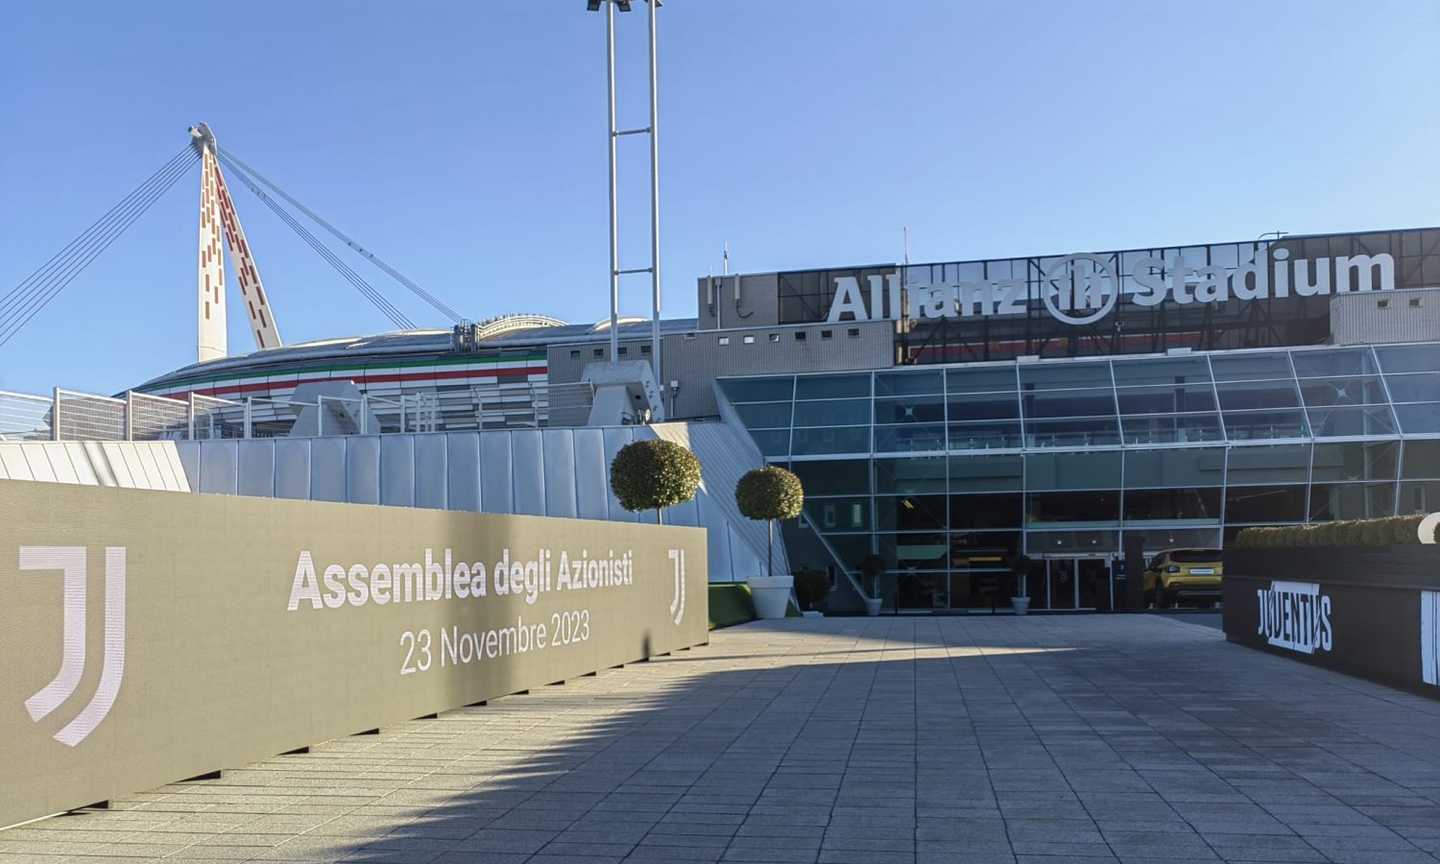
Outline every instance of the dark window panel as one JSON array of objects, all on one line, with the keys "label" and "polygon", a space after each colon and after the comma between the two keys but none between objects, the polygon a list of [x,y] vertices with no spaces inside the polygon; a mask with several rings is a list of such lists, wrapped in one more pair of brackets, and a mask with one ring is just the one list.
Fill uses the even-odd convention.
[{"label": "dark window panel", "polygon": [[892,395],[942,394],[944,387],[942,374],[939,370],[929,371],[918,371],[877,372],[875,378],[875,392],[877,396]]},{"label": "dark window panel", "polygon": [[946,458],[936,457],[885,459],[875,459],[876,493],[916,493],[933,492],[942,493],[946,491]]},{"label": "dark window panel", "polygon": [[999,456],[955,456],[949,458],[950,488],[951,493],[1020,490],[1022,486],[1022,457],[1018,455]]},{"label": "dark window panel", "polygon": [[1110,388],[1100,389],[1078,389],[1037,393],[1026,392],[1022,394],[1021,400],[1025,418],[1043,418],[1113,416],[1116,412],[1114,391]]},{"label": "dark window panel", "polygon": [[983,450],[1013,448],[1019,448],[1022,444],[1021,426],[1019,421],[992,421],[970,422],[949,425],[948,444],[950,450]]},{"label": "dark window panel", "polygon": [[1235,410],[1270,409],[1296,407],[1300,405],[1296,385],[1293,381],[1277,380],[1219,383],[1217,388],[1221,410]]},{"label": "dark window panel", "polygon": [[1431,481],[1427,482],[1401,482],[1400,490],[1399,512],[1403,514],[1426,514],[1440,511],[1440,481]]},{"label": "dark window panel", "polygon": [[791,402],[784,402],[739,404],[734,406],[742,422],[750,429],[789,427],[791,420]]},{"label": "dark window panel", "polygon": [[1022,535],[1017,531],[1000,532],[956,532],[950,534],[950,562],[953,569],[966,571],[979,570],[998,570],[1008,573],[1010,560],[1022,550]]},{"label": "dark window panel", "polygon": [[1307,444],[1290,445],[1233,447],[1230,451],[1227,484],[1233,486],[1262,483],[1284,483],[1307,482],[1311,456],[1311,447]]},{"label": "dark window panel", "polygon": [[1329,350],[1301,351],[1294,351],[1291,355],[1296,374],[1300,377],[1323,377],[1365,375],[1377,372],[1371,350],[1367,347]]},{"label": "dark window panel", "polygon": [[1176,448],[1172,449],[1136,450],[1125,452],[1124,481],[1127,489],[1208,486],[1222,486],[1226,452],[1219,448]]},{"label": "dark window panel", "polygon": [[797,399],[819,399],[853,397],[870,397],[870,376],[866,374],[797,376],[795,390]]},{"label": "dark window panel", "polygon": [[1115,383],[1120,386],[1202,384],[1208,390],[1211,380],[1209,365],[1203,356],[1202,357],[1174,358],[1133,360],[1117,358],[1114,364]]},{"label": "dark window panel", "polygon": [[1023,496],[1018,493],[1006,494],[983,494],[951,495],[950,500],[950,528],[957,530],[1008,528],[1019,528],[1023,522]]},{"label": "dark window panel", "polygon": [[1017,386],[1016,374],[1011,366],[973,369],[955,368],[946,370],[946,389],[951,395],[962,394],[1000,392],[1015,393]]},{"label": "dark window panel", "polygon": [[1224,441],[1224,436],[1219,416],[1215,413],[1199,414],[1156,415],[1123,417],[1121,421],[1125,444],[1155,444]]},{"label": "dark window panel", "polygon": [[1117,419],[1085,418],[1079,419],[1034,420],[1025,422],[1026,445],[1037,448],[1062,447],[1091,447],[1116,445],[1121,442]]},{"label": "dark window panel", "polygon": [[1393,484],[1367,484],[1361,483],[1329,484],[1315,483],[1311,488],[1309,512],[1311,521],[1343,520],[1387,517],[1394,515],[1395,489]]},{"label": "dark window panel", "polygon": [[902,495],[898,496],[877,496],[874,500],[876,527],[881,530],[909,531],[926,530],[944,530],[947,526],[946,499],[944,495]]},{"label": "dark window panel", "polygon": [[1057,453],[1029,454],[1025,456],[1027,488],[1031,490],[1116,489],[1121,485],[1122,456],[1118,450],[1094,453]]},{"label": "dark window panel", "polygon": [[750,430],[750,434],[763,455],[768,456],[789,456],[790,429],[780,429],[778,430]]},{"label": "dark window panel", "polygon": [[1402,431],[1408,434],[1433,434],[1440,430],[1440,403],[1419,403],[1407,405],[1398,405],[1394,406]]},{"label": "dark window panel", "polygon": [[870,426],[850,426],[849,427],[797,428],[793,430],[793,454],[798,455],[837,453],[869,453]]},{"label": "dark window panel", "polygon": [[1123,387],[1118,390],[1119,411],[1123,415],[1181,412],[1201,412],[1214,411],[1216,407],[1214,392],[1210,384],[1184,386],[1176,385],[1167,386]]},{"label": "dark window panel", "polygon": [[1308,411],[1312,436],[1318,438],[1393,435],[1397,433],[1394,420],[1388,406],[1313,408]]},{"label": "dark window panel", "polygon": [[1218,521],[1221,517],[1221,490],[1217,488],[1176,488],[1163,489],[1127,490],[1124,495],[1124,506],[1123,517],[1127,524],[1138,521],[1173,520],[1211,520]]},{"label": "dark window panel", "polygon": [[1387,373],[1428,372],[1440,372],[1440,345],[1427,344],[1380,347],[1375,348],[1383,369]]},{"label": "dark window panel", "polygon": [[1026,524],[1044,523],[1057,524],[1116,522],[1119,518],[1120,494],[1115,490],[1080,492],[1031,492],[1026,495]]},{"label": "dark window panel", "polygon": [[1298,438],[1308,437],[1308,425],[1303,411],[1299,409],[1292,410],[1223,412],[1223,418],[1228,440],[1235,441]]},{"label": "dark window panel", "polygon": [[1306,519],[1306,489],[1305,485],[1287,486],[1232,486],[1225,489],[1225,520],[1227,524],[1247,524],[1301,522]]},{"label": "dark window panel", "polygon": [[944,397],[939,395],[875,398],[874,403],[874,422],[878,424],[931,422],[932,423],[944,422],[945,408]]},{"label": "dark window panel", "polygon": [[791,399],[794,385],[794,378],[787,376],[775,377],[728,379],[722,379],[718,382],[721,390],[732,403],[781,401]]},{"label": "dark window panel", "polygon": [[1397,374],[1384,376],[1392,400],[1397,403],[1412,402],[1440,401],[1440,373],[1417,373],[1413,374]]},{"label": "dark window panel", "polygon": [[1404,445],[1403,466],[1401,472],[1402,479],[1440,479],[1440,440],[1408,440]]},{"label": "dark window panel", "polygon": [[1243,354],[1227,356],[1223,355],[1212,356],[1211,361],[1216,382],[1276,379],[1288,378],[1293,375],[1289,360],[1284,352]]},{"label": "dark window panel", "polygon": [[1316,482],[1357,481],[1382,481],[1395,479],[1399,456],[1399,442],[1354,442],[1319,444],[1314,447],[1312,480]]},{"label": "dark window panel", "polygon": [[829,495],[864,495],[870,492],[870,463],[866,460],[817,460],[792,462],[790,468],[801,480],[806,495],[824,496]]},{"label": "dark window panel", "polygon": [[949,401],[949,418],[952,422],[974,419],[1005,419],[1020,417],[1019,401],[1014,393],[1001,393],[999,394],[970,394],[957,398],[952,396]]},{"label": "dark window panel", "polygon": [[949,553],[948,537],[942,532],[905,534],[881,533],[877,535],[879,554],[886,561],[888,569],[897,570],[917,569],[926,570],[945,569]]},{"label": "dark window panel", "polygon": [[820,498],[807,497],[804,506],[805,512],[821,531],[868,531],[872,527],[869,515],[871,500],[867,497]]},{"label": "dark window panel", "polygon": [[848,400],[826,400],[800,401],[795,403],[794,420],[796,426],[834,426],[867,424],[871,422],[871,403],[869,399],[850,399]]},{"label": "dark window panel", "polygon": [[897,425],[875,427],[875,452],[942,451],[946,449],[946,433],[944,424],[901,424]]},{"label": "dark window panel", "polygon": [[1305,404],[1310,407],[1342,406],[1353,405],[1377,405],[1386,403],[1385,389],[1378,376],[1366,376],[1362,377],[1340,377],[1328,379],[1316,379],[1301,382],[1301,391]]}]

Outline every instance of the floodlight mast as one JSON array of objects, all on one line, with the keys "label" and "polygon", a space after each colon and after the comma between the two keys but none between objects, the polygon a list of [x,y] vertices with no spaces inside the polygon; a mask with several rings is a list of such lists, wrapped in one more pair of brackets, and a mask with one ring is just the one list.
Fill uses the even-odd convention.
[{"label": "floodlight mast", "polygon": [[[619,281],[621,276],[632,273],[649,272],[651,276],[652,312],[651,352],[655,381],[662,383],[660,323],[662,302],[658,149],[658,80],[656,11],[663,0],[649,0],[648,22],[649,126],[622,131],[617,128],[615,67],[614,14],[617,5],[622,13],[631,11],[632,0],[587,0],[587,10],[598,12],[603,5],[606,18],[607,110],[608,118],[610,281],[610,363],[619,363]],[[619,263],[617,194],[617,146],[619,137],[633,134],[648,134],[650,149],[651,261],[650,267],[621,270]]]}]

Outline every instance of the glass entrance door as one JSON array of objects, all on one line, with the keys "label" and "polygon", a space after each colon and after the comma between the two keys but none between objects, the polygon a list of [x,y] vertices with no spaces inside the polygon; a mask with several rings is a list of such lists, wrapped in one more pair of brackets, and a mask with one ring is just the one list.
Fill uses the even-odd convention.
[{"label": "glass entrance door", "polygon": [[1048,559],[1048,609],[1064,610],[1077,608],[1077,582],[1076,577],[1078,560],[1069,558]]}]

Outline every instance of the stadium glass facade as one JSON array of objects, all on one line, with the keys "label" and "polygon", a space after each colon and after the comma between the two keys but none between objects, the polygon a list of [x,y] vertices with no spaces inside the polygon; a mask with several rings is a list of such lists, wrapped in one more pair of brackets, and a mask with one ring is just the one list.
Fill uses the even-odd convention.
[{"label": "stadium glass facade", "polygon": [[1020,552],[1045,562],[1025,579],[1033,608],[1114,609],[1117,564],[1128,534],[1140,534],[1147,556],[1170,547],[1219,547],[1242,528],[1440,510],[1440,342],[1351,348],[1293,348],[918,366],[872,371],[720,379],[719,390],[771,463],[789,465],[806,483],[808,519],[849,569],[870,553],[885,559],[887,604],[902,610],[962,609],[992,603]]}]

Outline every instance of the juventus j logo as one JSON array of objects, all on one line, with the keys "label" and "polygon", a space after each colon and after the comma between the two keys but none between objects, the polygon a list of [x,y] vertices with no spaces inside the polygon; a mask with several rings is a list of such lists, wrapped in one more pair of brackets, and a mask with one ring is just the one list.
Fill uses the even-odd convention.
[{"label": "juventus j logo", "polygon": [[[26,700],[25,706],[32,720],[38,722],[52,713],[74,694],[86,666],[87,556],[85,547],[20,546],[19,551],[19,570],[63,571],[63,621],[61,666],[54,679]],[[125,629],[126,547],[106,547],[105,554],[104,650],[101,675],[95,694],[80,712],[52,737],[72,748],[87,738],[109,713],[118,694],[124,674]]]},{"label": "juventus j logo", "polygon": [[674,622],[678,627],[683,619],[685,608],[685,551],[681,549],[670,549],[668,553],[669,557],[674,563],[674,591],[670,611]]}]

